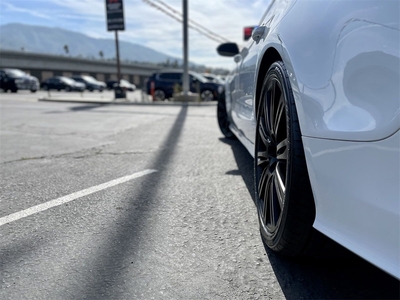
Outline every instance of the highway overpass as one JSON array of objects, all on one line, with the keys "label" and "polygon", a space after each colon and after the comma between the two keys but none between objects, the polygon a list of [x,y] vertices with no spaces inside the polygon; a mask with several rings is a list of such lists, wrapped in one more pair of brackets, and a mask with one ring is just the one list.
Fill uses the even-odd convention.
[{"label": "highway overpass", "polygon": [[[111,61],[104,59],[91,59],[67,56],[65,55],[56,55],[42,54],[22,51],[0,50],[0,68],[18,68],[36,77],[41,81],[53,76],[90,75],[101,81],[106,81],[110,79],[116,79],[116,61]],[[133,63],[121,61],[121,76],[139,87],[143,87],[146,78],[150,76],[153,72],[162,68],[162,67],[150,64]]]}]

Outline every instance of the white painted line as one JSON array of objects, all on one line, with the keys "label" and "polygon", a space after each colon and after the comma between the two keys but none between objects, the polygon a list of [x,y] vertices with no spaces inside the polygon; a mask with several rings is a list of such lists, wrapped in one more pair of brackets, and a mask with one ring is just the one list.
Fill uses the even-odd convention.
[{"label": "white painted line", "polygon": [[149,169],[134,174],[118,178],[114,180],[95,186],[61,197],[29,208],[9,215],[4,217],[0,218],[0,226],[7,224],[12,222],[29,216],[46,210],[50,208],[64,204],[85,196],[89,195],[94,193],[117,185],[131,180],[137,178],[156,172],[158,171]]}]

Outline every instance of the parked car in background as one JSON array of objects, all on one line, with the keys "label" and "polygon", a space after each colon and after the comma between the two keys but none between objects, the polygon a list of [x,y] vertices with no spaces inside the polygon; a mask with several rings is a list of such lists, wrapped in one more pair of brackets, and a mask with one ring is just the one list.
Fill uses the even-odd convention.
[{"label": "parked car in background", "polygon": [[214,74],[208,73],[203,73],[202,75],[211,82],[217,83],[218,84],[222,84],[220,85],[224,84],[224,80],[219,76]]},{"label": "parked car in background", "polygon": [[71,77],[71,78],[76,81],[85,84],[87,90],[91,91],[97,90],[100,92],[101,92],[106,88],[106,84],[104,82],[100,82],[93,77],[92,76],[84,75],[75,75]]},{"label": "parked car in background", "polygon": [[400,187],[400,97],[399,93],[400,71],[400,1],[367,1],[320,1],[299,0],[295,1],[270,1],[258,26],[253,30],[249,41],[240,48],[234,42],[218,46],[218,54],[233,57],[236,64],[225,85],[225,95],[218,103],[218,123],[223,134],[228,138],[236,137],[254,158],[255,197],[262,240],[273,251],[288,256],[324,255],[329,248],[323,244],[328,237],[395,277],[400,279]]},{"label": "parked car in background", "polygon": [[[121,79],[120,82],[120,87],[129,91],[134,91],[136,88],[136,86],[128,81],[124,79]],[[107,86],[108,90],[114,89],[116,87],[117,81],[118,80],[108,80],[107,82]]]},{"label": "parked car in background", "polygon": [[39,88],[39,82],[37,78],[26,73],[21,70],[17,69],[10,69],[6,68],[4,69],[0,69],[0,87],[5,93],[9,90],[15,94],[18,90],[29,90],[32,92],[36,92]]},{"label": "parked car in background", "polygon": [[[151,89],[152,89],[151,85],[154,84],[154,97],[159,100],[164,100],[171,97],[175,91],[175,89],[182,89],[182,83],[183,71],[181,70],[171,69],[173,70],[165,70],[155,73],[150,77],[148,79],[146,85],[148,94],[152,93]],[[199,92],[203,101],[217,100],[219,96],[220,91],[223,87],[222,85],[217,83],[211,82],[201,75],[197,73],[190,71],[189,74],[189,87],[190,91],[195,93]]]},{"label": "parked car in background", "polygon": [[96,80],[98,83],[103,89],[104,91],[107,87],[107,86],[105,82],[98,80]]},{"label": "parked car in background", "polygon": [[61,91],[59,90],[72,91],[84,91],[86,87],[84,83],[78,82],[70,78],[61,76],[55,76],[57,77],[52,77],[47,79],[41,83],[41,87],[45,90],[56,90]]},{"label": "parked car in background", "polygon": [[118,82],[117,81],[116,79],[110,79],[112,80],[108,80],[106,83],[108,91],[109,90],[110,90],[114,89],[114,85]]}]

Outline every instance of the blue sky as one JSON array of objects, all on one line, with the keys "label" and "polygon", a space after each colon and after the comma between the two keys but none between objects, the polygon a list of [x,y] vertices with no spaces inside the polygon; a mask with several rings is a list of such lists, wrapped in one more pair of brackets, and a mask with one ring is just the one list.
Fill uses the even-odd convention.
[{"label": "blue sky", "polygon": [[[57,27],[80,32],[96,38],[114,38],[114,33],[106,31],[105,8],[105,0],[0,0],[0,24],[19,23]],[[182,24],[158,10],[147,4],[142,0],[124,0],[125,31],[119,33],[120,39],[143,45],[164,53],[177,57],[182,57]],[[230,41],[242,44],[243,26],[257,25],[267,5],[268,0],[188,0],[189,8],[189,18]],[[219,43],[207,38],[191,28],[189,34],[189,59],[193,62],[213,67],[223,67],[228,68],[233,65],[232,58],[219,57],[215,50]],[[180,12],[182,11],[182,0],[163,0],[167,5]],[[158,0],[150,0],[164,8]]]}]

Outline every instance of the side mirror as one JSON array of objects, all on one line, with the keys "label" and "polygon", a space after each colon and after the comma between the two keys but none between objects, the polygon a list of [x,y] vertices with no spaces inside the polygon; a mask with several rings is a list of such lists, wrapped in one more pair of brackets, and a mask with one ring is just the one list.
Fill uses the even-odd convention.
[{"label": "side mirror", "polygon": [[236,55],[239,54],[239,49],[236,43],[225,43],[218,46],[217,50],[218,54],[222,56],[226,56],[231,57]]}]

